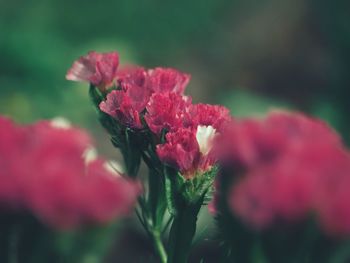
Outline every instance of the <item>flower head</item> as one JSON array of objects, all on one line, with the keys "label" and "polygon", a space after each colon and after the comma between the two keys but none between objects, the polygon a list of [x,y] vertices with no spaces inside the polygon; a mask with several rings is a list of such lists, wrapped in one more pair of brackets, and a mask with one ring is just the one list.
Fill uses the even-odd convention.
[{"label": "flower head", "polygon": [[[342,178],[350,178],[350,159],[342,147],[341,140],[335,132],[322,122],[302,115],[280,112],[273,112],[265,120],[252,120],[236,121],[222,134],[221,150],[221,159],[224,165],[228,165],[235,177],[228,193],[228,203],[232,212],[245,222],[258,229],[267,228],[278,221],[293,222],[305,219],[310,212],[318,214],[321,219],[330,213],[322,213],[327,210],[324,200],[333,200],[330,195],[326,195],[323,189],[329,185],[329,180],[347,182]],[[346,208],[340,211],[348,211]]]},{"label": "flower head", "polygon": [[104,53],[100,53],[92,51],[85,56],[80,57],[79,59],[74,62],[72,66],[68,71],[66,75],[66,79],[74,81],[90,82],[92,85],[97,86],[100,90],[104,92],[108,87],[112,86],[115,79],[117,75],[117,70],[119,63],[119,58],[118,53],[114,52]]},{"label": "flower head", "polygon": [[185,89],[187,85],[190,80],[190,75],[183,73],[171,68],[163,68],[157,67],[159,68],[152,69],[148,71],[149,81],[150,81],[150,85],[154,93],[160,93],[173,92],[179,94],[183,94]]},{"label": "flower head", "polygon": [[215,163],[215,159],[211,152],[211,145],[213,138],[215,135],[215,131],[210,125],[209,127],[203,126],[199,126],[196,130],[185,128],[181,128],[174,132],[170,132],[166,134],[166,143],[157,146],[157,153],[160,159],[161,160],[179,170],[182,175],[186,178],[193,178],[198,173],[202,173],[210,169]]},{"label": "flower head", "polygon": [[89,135],[82,130],[73,127],[57,125],[48,121],[43,121],[27,126],[17,126],[7,119],[0,118],[0,177],[1,181],[0,190],[0,203],[3,209],[27,210],[46,224],[59,228],[68,228],[87,223],[101,223],[126,214],[132,207],[139,191],[139,185],[116,175],[104,167],[105,160],[98,158],[89,158],[88,162],[84,157],[87,149],[92,145]]},{"label": "flower head", "polygon": [[201,104],[195,104],[190,106],[188,110],[189,114],[188,113],[188,118],[185,122],[185,125],[188,126],[196,127],[199,125],[207,126],[211,126],[218,130],[222,129],[224,125],[231,121],[232,118],[229,111],[226,107],[219,105],[204,104],[200,103]]},{"label": "flower head", "polygon": [[148,78],[147,72],[144,68],[136,66],[127,66],[118,70],[117,78],[117,82],[122,89],[124,90],[128,90],[130,86],[137,86],[144,89],[150,89],[149,80],[149,76]]},{"label": "flower head", "polygon": [[144,126],[141,121],[141,114],[144,110],[149,97],[149,93],[145,90],[137,86],[130,86],[127,91],[119,90],[114,90],[107,95],[107,99],[100,104],[100,110],[108,114],[113,117],[126,126],[133,128],[140,129]]},{"label": "flower head", "polygon": [[181,95],[174,93],[154,93],[151,97],[149,102],[146,108],[147,112],[145,115],[145,119],[151,131],[159,135],[162,131],[164,129],[168,131],[174,131],[180,128],[184,127],[183,122],[186,117],[187,112],[187,108],[191,105],[191,98]]}]

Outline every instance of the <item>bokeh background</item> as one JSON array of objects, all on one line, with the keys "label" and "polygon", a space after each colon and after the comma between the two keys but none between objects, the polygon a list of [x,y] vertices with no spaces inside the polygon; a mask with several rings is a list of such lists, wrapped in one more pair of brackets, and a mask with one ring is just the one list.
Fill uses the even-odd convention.
[{"label": "bokeh background", "polygon": [[[285,108],[303,111],[326,120],[341,133],[348,144],[350,139],[350,1],[342,0],[179,0],[175,1],[155,0],[111,0],[89,1],[67,0],[0,0],[0,113],[11,116],[20,122],[31,122],[39,119],[60,116],[66,117],[74,123],[90,130],[95,137],[100,152],[116,160],[120,157],[109,144],[108,138],[97,122],[94,111],[89,102],[86,85],[66,81],[64,77],[73,60],[90,50],[105,51],[117,50],[120,54],[122,63],[137,63],[147,67],[164,66],[175,67],[192,75],[192,79],[187,92],[192,95],[195,102],[220,103],[228,107],[235,116],[261,115],[271,108]],[[142,233],[131,221],[109,257],[110,262],[141,262],[150,249]],[[210,257],[215,257],[215,242],[205,234],[199,247],[207,252],[206,262],[210,262]],[[204,216],[203,226],[210,225]]]}]

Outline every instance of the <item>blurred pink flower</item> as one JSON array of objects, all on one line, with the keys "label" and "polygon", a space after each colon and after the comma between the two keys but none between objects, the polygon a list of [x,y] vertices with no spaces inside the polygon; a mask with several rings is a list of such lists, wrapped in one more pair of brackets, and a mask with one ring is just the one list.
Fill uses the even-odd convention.
[{"label": "blurred pink flower", "polygon": [[350,226],[344,218],[350,219],[350,202],[345,201],[345,189],[350,186],[350,157],[343,148],[341,140],[335,132],[321,121],[309,118],[301,114],[296,114],[281,112],[272,112],[263,120],[252,120],[234,121],[230,127],[226,129],[220,139],[220,158],[224,165],[229,165],[236,177],[228,195],[228,202],[232,212],[239,216],[245,222],[258,229],[269,227],[278,221],[287,222],[293,222],[305,219],[310,214],[316,214],[321,225],[329,232],[350,231]]},{"label": "blurred pink flower", "polygon": [[117,52],[101,53],[91,51],[85,56],[80,57],[79,59],[74,62],[72,66],[68,71],[66,75],[66,80],[89,82],[100,89],[103,93],[108,87],[112,86],[115,79],[117,75],[117,70],[119,63],[119,57]]},{"label": "blurred pink flower", "polygon": [[67,228],[74,227],[87,223],[103,223],[128,213],[136,201],[140,188],[137,183],[127,180],[106,168],[106,161],[102,159],[84,158],[84,154],[92,144],[89,135],[82,130],[71,127],[57,126],[53,123],[44,121],[28,126],[17,126],[7,119],[0,117],[0,201],[4,213],[5,209],[26,210],[30,212],[47,224],[59,228]]}]

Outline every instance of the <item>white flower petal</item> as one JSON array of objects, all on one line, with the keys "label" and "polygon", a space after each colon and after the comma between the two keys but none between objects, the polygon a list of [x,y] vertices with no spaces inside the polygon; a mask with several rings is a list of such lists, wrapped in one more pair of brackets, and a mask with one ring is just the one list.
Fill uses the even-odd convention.
[{"label": "white flower petal", "polygon": [[196,138],[200,149],[200,151],[203,155],[207,155],[210,151],[212,147],[212,143],[214,138],[216,134],[216,129],[215,129],[211,126],[203,126],[199,125],[197,128]]}]

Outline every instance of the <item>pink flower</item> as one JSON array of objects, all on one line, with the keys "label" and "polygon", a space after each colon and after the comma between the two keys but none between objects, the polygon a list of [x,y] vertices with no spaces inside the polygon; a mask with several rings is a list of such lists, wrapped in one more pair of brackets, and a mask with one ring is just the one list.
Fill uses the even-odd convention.
[{"label": "pink flower", "polygon": [[137,66],[126,66],[118,71],[117,77],[117,81],[120,86],[123,90],[128,90],[130,86],[134,86],[143,87],[143,89],[145,89],[150,90],[149,79],[147,73],[147,72],[144,68]]},{"label": "pink flower", "polygon": [[179,94],[183,94],[186,87],[190,80],[190,75],[183,73],[171,68],[161,68],[157,67],[159,68],[152,69],[148,71],[149,81],[150,79],[150,85],[154,93],[160,93],[173,92]]},{"label": "pink flower", "polygon": [[119,90],[114,90],[107,95],[106,101],[101,102],[100,107],[101,111],[106,113],[113,117],[117,120],[124,125],[132,128],[141,129],[143,125],[141,121],[141,115],[142,111],[144,111],[149,95],[147,91],[137,86],[130,86],[127,91]]},{"label": "pink flower", "polygon": [[102,223],[108,221],[112,218],[120,217],[131,213],[135,204],[136,198],[140,192],[141,188],[140,184],[134,182],[121,177],[116,171],[113,173],[106,168],[106,161],[102,159],[97,159],[88,164],[86,184],[84,195],[85,195],[85,211],[88,216],[92,222],[98,222]]},{"label": "pink flower", "polygon": [[190,175],[194,173],[200,157],[199,146],[196,140],[195,134],[189,129],[184,129],[182,128],[177,131],[178,132],[172,133],[171,132],[166,134],[166,143],[161,145],[157,145],[157,153],[160,159],[164,162],[180,170],[181,173],[186,175],[188,174]]},{"label": "pink flower", "polygon": [[177,169],[178,169],[183,176],[188,179],[193,178],[197,173],[202,173],[210,169],[214,165],[216,160],[211,152],[212,145],[211,144],[216,131],[210,125],[209,127],[203,126],[199,126],[196,130],[192,129],[181,128],[174,132],[170,132],[166,134],[166,143],[157,146],[157,153],[160,159],[160,160]]},{"label": "pink flower", "polygon": [[141,117],[149,100],[151,93],[148,82],[148,78],[145,70],[140,67],[127,67],[118,72],[117,81],[121,89],[119,90],[114,90],[107,95],[106,101],[103,101],[100,105],[100,109],[116,119],[124,125],[132,128],[139,129],[143,128]]},{"label": "pink flower", "polygon": [[234,161],[237,164],[248,166],[258,165],[260,162],[265,163],[275,159],[285,152],[291,147],[304,147],[307,141],[312,145],[322,144],[324,143],[328,144],[341,145],[341,140],[337,134],[324,123],[318,120],[309,118],[301,114],[294,114],[286,112],[272,111],[264,120],[248,119],[239,120],[231,122],[231,125],[227,126],[220,140],[221,159],[228,157],[230,161]]},{"label": "pink flower", "polygon": [[[124,179],[119,175],[115,175],[110,172],[104,167],[105,161],[101,159],[98,159],[85,164],[85,171],[73,170],[72,169],[59,171],[45,176],[37,176],[28,191],[28,205],[33,212],[45,223],[58,228],[69,228],[76,227],[83,224],[92,224],[109,222],[113,219],[123,216],[131,212],[140,189],[135,183]],[[79,171],[79,176],[76,175]]]},{"label": "pink flower", "polygon": [[232,188],[230,194],[229,192],[228,201],[229,205],[235,214],[237,215],[250,225],[254,226],[255,228],[260,229],[265,227],[271,224],[274,215],[273,211],[273,197],[271,192],[272,188],[270,178],[262,175],[264,174],[256,174],[258,175],[248,177],[244,180],[240,181],[236,186]]},{"label": "pink flower", "polygon": [[80,57],[79,59],[74,62],[72,66],[68,71],[66,75],[66,80],[89,82],[93,85],[98,87],[104,93],[108,87],[112,86],[115,79],[117,75],[117,70],[119,63],[119,58],[118,53],[114,52],[104,53],[100,53],[92,51],[85,56]]},{"label": "pink flower", "polygon": [[199,103],[201,104],[194,104],[189,107],[189,112],[188,116],[189,120],[187,120],[185,125],[195,127],[199,125],[209,126],[209,125],[213,127],[217,130],[221,130],[223,125],[231,121],[232,118],[228,109],[223,106],[219,105],[215,105],[205,104]]},{"label": "pink flower", "polygon": [[156,93],[151,96],[149,103],[146,108],[147,112],[145,115],[145,119],[151,131],[159,135],[162,131],[164,129],[168,131],[173,131],[183,127],[183,121],[186,117],[187,109],[191,103],[191,98],[187,97],[174,93]]},{"label": "pink flower", "polygon": [[[335,193],[342,195],[340,189],[350,181],[350,159],[343,149],[340,138],[335,132],[322,122],[306,117],[301,114],[293,114],[281,112],[273,112],[264,120],[253,120],[235,121],[223,134],[221,138],[221,157],[224,163],[231,166],[236,177],[229,193],[228,202],[233,213],[237,215],[245,222],[259,229],[268,227],[278,221],[287,222],[293,222],[305,219],[309,213],[319,214],[321,224],[331,229],[344,229],[344,224],[338,224],[341,212],[343,218],[350,214],[350,203],[340,202]],[[342,207],[336,215],[330,208],[338,205]],[[328,195],[326,189],[332,190]],[[331,182],[335,183],[330,188]]]},{"label": "pink flower", "polygon": [[88,223],[103,223],[124,215],[132,209],[140,189],[138,184],[127,180],[106,168],[106,162],[102,159],[84,158],[84,153],[92,144],[89,135],[82,130],[67,126],[63,123],[55,123],[44,121],[28,126],[17,126],[8,120],[0,117],[0,203],[3,209],[27,210],[45,223],[57,228],[69,228]]}]

